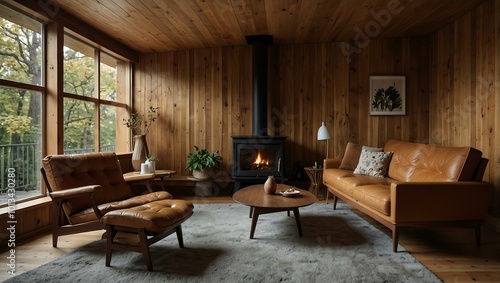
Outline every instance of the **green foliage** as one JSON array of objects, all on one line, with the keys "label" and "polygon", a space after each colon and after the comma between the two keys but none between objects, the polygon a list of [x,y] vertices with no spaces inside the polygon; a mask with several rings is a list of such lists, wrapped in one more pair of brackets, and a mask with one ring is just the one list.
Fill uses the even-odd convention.
[{"label": "green foliage", "polygon": [[385,90],[382,88],[377,90],[374,96],[372,103],[372,108],[378,111],[392,111],[395,109],[400,109],[402,106],[402,99],[400,94],[395,87],[390,86]]},{"label": "green foliage", "polygon": [[1,117],[0,115],[0,125],[6,129],[7,133],[12,134],[19,134],[21,135],[31,130],[32,126],[31,125],[31,117],[25,116],[19,116],[7,115],[9,116]]},{"label": "green foliage", "polygon": [[147,161],[151,161],[149,162],[155,161],[159,161],[158,157],[155,155],[150,155],[148,156],[147,157]]},{"label": "green foliage", "polygon": [[[35,85],[41,85],[42,57],[42,48],[41,23],[36,29],[36,24],[30,25],[34,30],[9,21],[0,17],[0,78],[7,80]],[[34,91],[30,91],[14,88],[0,87],[0,111],[1,115],[0,122],[0,144],[17,144],[38,142],[40,138],[41,126],[41,93]]]},{"label": "green foliage", "polygon": [[218,155],[218,149],[212,152],[208,152],[205,148],[200,150],[197,146],[194,145],[195,151],[187,154],[188,159],[187,164],[185,168],[191,171],[196,170],[200,170],[206,168],[212,168],[217,169],[222,161],[222,157]]},{"label": "green foliage", "polygon": [[148,110],[147,116],[147,120],[144,115],[140,115],[137,113],[132,113],[128,119],[123,119],[124,125],[125,125],[132,130],[133,135],[138,135],[142,134],[146,135],[149,133],[149,129],[151,125],[156,119],[158,115],[156,114],[159,107],[156,107],[150,106]]}]

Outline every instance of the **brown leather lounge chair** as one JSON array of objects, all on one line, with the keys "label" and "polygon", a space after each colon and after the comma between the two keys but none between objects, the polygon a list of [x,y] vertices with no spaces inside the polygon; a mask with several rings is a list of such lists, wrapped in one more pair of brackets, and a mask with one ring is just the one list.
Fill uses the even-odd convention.
[{"label": "brown leather lounge chair", "polygon": [[165,191],[153,192],[137,196],[133,195],[129,185],[125,181],[117,158],[114,153],[91,153],[87,154],[67,155],[50,155],[44,158],[42,162],[43,167],[41,171],[53,202],[53,246],[57,248],[57,241],[59,236],[96,230],[105,229],[105,225],[100,220],[107,212],[118,210],[132,208],[157,201],[171,199],[172,195]]}]

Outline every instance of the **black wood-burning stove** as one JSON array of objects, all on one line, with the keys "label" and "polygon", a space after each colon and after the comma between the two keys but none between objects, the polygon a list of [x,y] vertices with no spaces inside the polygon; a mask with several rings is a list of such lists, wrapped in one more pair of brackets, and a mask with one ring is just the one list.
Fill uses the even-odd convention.
[{"label": "black wood-burning stove", "polygon": [[233,136],[233,167],[232,178],[236,180],[235,186],[233,192],[241,188],[243,183],[262,183],[266,180],[268,176],[274,176],[278,182],[284,182],[284,145],[286,137],[282,136],[267,136],[267,102],[268,98],[267,93],[268,47],[272,42],[272,36],[268,35],[246,36],[247,43],[252,45],[252,136]]},{"label": "black wood-burning stove", "polygon": [[236,180],[235,191],[241,188],[242,184],[247,183],[256,183],[265,181],[268,176],[274,176],[277,181],[284,182],[284,145],[286,137],[282,136],[233,136],[233,168],[232,177]]}]

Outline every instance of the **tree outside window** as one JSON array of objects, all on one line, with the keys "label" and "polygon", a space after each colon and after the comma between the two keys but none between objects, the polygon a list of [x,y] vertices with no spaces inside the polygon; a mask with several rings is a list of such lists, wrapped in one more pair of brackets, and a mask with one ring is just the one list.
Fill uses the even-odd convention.
[{"label": "tree outside window", "polygon": [[0,205],[6,202],[7,176],[6,172],[15,172],[15,178],[16,200],[41,194],[41,185],[39,171],[42,155],[41,147],[42,125],[42,97],[45,93],[45,89],[42,83],[43,65],[43,48],[42,23],[16,11],[0,5],[0,172],[2,172],[0,179]]}]

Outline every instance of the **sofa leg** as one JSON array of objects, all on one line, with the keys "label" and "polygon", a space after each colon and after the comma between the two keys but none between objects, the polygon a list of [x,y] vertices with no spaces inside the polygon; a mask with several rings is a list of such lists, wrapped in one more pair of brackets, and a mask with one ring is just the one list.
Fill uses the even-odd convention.
[{"label": "sofa leg", "polygon": [[477,223],[476,223],[474,228],[475,232],[476,244],[479,248],[481,240],[481,223],[479,222]]},{"label": "sofa leg", "polygon": [[337,200],[338,202],[338,197],[335,195],[333,195],[332,199],[333,197],[333,209],[336,210]]},{"label": "sofa leg", "polygon": [[399,232],[395,226],[392,230],[393,245],[392,246],[393,252],[397,252],[397,249],[399,237]]}]

